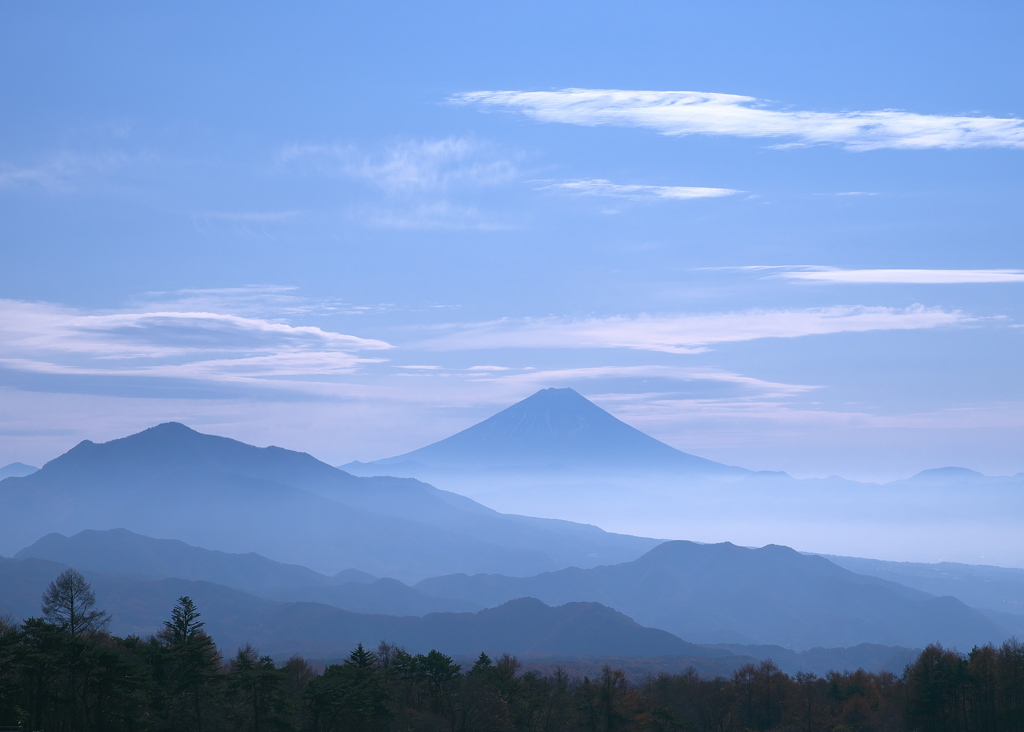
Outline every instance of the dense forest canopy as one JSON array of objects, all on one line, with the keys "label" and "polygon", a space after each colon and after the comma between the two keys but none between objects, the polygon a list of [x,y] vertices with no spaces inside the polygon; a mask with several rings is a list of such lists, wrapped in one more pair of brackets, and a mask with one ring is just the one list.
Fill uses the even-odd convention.
[{"label": "dense forest canopy", "polygon": [[[414,656],[387,642],[370,651],[359,644],[343,662],[319,669],[297,655],[280,664],[247,645],[225,660],[203,628],[200,611],[189,597],[180,597],[158,635],[120,638],[105,631],[102,611],[95,610],[89,587],[73,569],[61,575],[46,592],[44,617],[0,624],[0,725],[21,725],[27,730],[121,732],[208,730],[334,732],[370,730],[507,731],[587,730],[592,731],[898,730],[934,732],[1024,730],[1024,645],[1013,639],[998,647],[975,647],[967,656],[931,645],[902,673],[832,672],[822,677],[807,673],[787,676],[770,660],[744,666],[728,678],[704,678],[693,670],[632,680],[608,665],[595,678],[572,676],[560,669],[546,675],[527,670],[513,655],[492,659],[482,652],[474,663],[462,665],[438,650]],[[69,619],[71,609],[93,621],[83,624]]]}]

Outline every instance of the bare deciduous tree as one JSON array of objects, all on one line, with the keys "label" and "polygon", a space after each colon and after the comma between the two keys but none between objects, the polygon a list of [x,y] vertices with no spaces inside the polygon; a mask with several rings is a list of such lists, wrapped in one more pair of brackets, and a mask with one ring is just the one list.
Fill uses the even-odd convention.
[{"label": "bare deciduous tree", "polygon": [[104,629],[109,622],[109,616],[105,611],[95,610],[95,595],[88,583],[80,573],[73,569],[68,569],[59,575],[48,587],[42,597],[42,610],[44,618],[48,621],[59,626],[74,636],[79,636]]}]

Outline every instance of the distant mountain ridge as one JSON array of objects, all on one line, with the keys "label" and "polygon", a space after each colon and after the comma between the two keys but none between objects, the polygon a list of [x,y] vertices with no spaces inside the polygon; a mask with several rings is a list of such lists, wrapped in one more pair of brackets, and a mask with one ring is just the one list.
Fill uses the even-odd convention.
[{"label": "distant mountain ridge", "polygon": [[[384,640],[400,645],[414,653],[438,649],[450,654],[490,653],[654,656],[659,655],[733,655],[726,649],[704,649],[661,630],[642,627],[631,619],[598,603],[572,603],[553,608],[533,598],[519,599],[475,613],[434,613],[421,617],[355,613],[316,603],[271,601],[212,583],[174,579],[145,582],[84,572],[97,595],[97,606],[110,612],[112,633],[147,635],[156,633],[180,595],[190,595],[202,612],[208,633],[228,652],[249,642],[265,653],[286,656],[295,653],[318,658],[347,655],[359,642],[372,647]],[[18,619],[39,615],[39,599],[48,584],[66,565],[35,559],[0,559],[0,615],[9,614]]]},{"label": "distant mountain ridge", "polygon": [[103,531],[87,530],[70,537],[52,533],[15,554],[14,559],[34,559],[52,561],[117,579],[148,581],[173,579],[213,583],[268,599],[283,602],[315,602],[359,613],[420,616],[433,612],[474,612],[483,608],[480,604],[466,600],[436,597],[391,578],[379,578],[354,570],[344,570],[333,576],[321,574],[302,566],[276,562],[254,553],[235,554],[194,547],[177,540],[155,539],[121,529]]},{"label": "distant mountain ridge", "polygon": [[902,562],[840,556],[822,555],[834,563],[856,573],[884,579],[939,596],[948,595],[956,597],[971,607],[1016,615],[1019,623],[1024,623],[1024,569],[982,565],[972,565],[950,562],[930,563]]},{"label": "distant mountain ridge", "polygon": [[276,562],[254,553],[239,554],[199,548],[175,539],[154,539],[123,529],[98,530],[88,529],[69,537],[56,533],[49,534],[13,555],[15,559],[35,558],[64,563],[82,570],[96,571],[107,575],[146,579],[174,578],[213,582],[256,594],[269,590],[329,585],[335,582],[332,578],[299,565]]},{"label": "distant mountain ridge", "polygon": [[10,477],[23,477],[36,472],[38,468],[18,462],[14,462],[0,468],[0,480]]},{"label": "distant mountain ridge", "polygon": [[[188,594],[197,604],[208,631],[226,655],[247,643],[282,660],[297,652],[311,659],[327,660],[345,658],[358,642],[373,647],[380,639],[399,644],[414,653],[436,649],[454,656],[475,657],[480,651],[555,659],[555,663],[573,668],[624,662],[652,671],[664,665],[679,666],[678,673],[693,665],[709,673],[730,674],[744,664],[771,657],[788,673],[804,670],[823,675],[833,669],[899,670],[916,654],[912,649],[863,645],[847,649],[818,649],[800,654],[779,647],[705,646],[689,643],[661,630],[644,628],[620,613],[597,603],[571,603],[555,608],[531,598],[518,599],[478,613],[438,613],[419,618],[348,612],[312,602],[275,602],[210,582],[173,579],[142,581],[113,577],[88,571],[84,574],[96,593],[98,606],[112,614],[111,631],[119,635],[135,634],[144,637],[158,630],[179,596]],[[67,565],[31,558],[19,560],[0,558],[0,614],[22,619],[39,614],[39,598],[46,587]]]},{"label": "distant mountain ridge", "polygon": [[398,474],[414,474],[421,469],[519,471],[551,471],[608,470],[667,471],[714,475],[744,475],[752,472],[688,454],[655,439],[618,419],[570,388],[549,388],[542,390],[483,421],[447,438],[408,453],[367,463],[353,462],[341,467],[359,474],[388,471]]},{"label": "distant mountain ridge", "polygon": [[990,476],[975,470],[961,467],[944,467],[924,470],[917,473],[909,478],[888,482],[887,486],[923,486],[946,487],[961,485],[998,485],[1016,483],[1024,484],[1024,473],[1020,473],[1010,476]]},{"label": "distant mountain ridge", "polygon": [[409,581],[450,571],[500,571],[521,575],[568,565],[591,565],[637,557],[658,540],[607,533],[593,526],[501,514],[462,496],[408,478],[362,478],[345,473],[306,454],[275,447],[259,448],[231,439],[199,433],[179,423],[165,423],[131,436],[100,444],[86,440],[31,475],[0,480],[0,514],[8,521],[0,539],[0,553],[12,553],[53,532],[71,535],[86,529],[126,529],[150,537],[178,539],[194,545],[236,553],[255,552],[279,562],[302,565],[327,574],[350,568]]},{"label": "distant mountain ridge", "polygon": [[431,593],[494,605],[515,597],[532,596],[552,605],[575,601],[596,601],[613,608],[650,627],[657,627],[694,642],[711,643],[775,644],[797,649],[844,646],[869,643],[920,647],[936,641],[968,651],[973,645],[1005,640],[1012,632],[952,597],[938,597],[891,582],[851,572],[820,557],[803,555],[787,547],[772,545],[752,550],[727,543],[703,545],[685,541],[669,541],[631,562],[588,569],[570,568],[526,578],[513,578],[496,575],[456,575],[423,580],[415,586]]}]

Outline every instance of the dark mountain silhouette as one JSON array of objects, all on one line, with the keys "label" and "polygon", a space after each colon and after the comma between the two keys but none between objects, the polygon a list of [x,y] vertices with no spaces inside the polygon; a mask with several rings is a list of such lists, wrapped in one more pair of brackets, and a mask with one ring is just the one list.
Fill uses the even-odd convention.
[{"label": "dark mountain silhouette", "polygon": [[587,569],[572,568],[528,578],[513,578],[496,575],[457,575],[424,580],[416,586],[431,593],[494,605],[519,596],[532,596],[550,604],[583,601],[600,602],[624,613],[645,625],[661,628],[694,642],[775,643],[795,649],[853,645],[865,643],[919,647],[936,641],[963,649],[987,642],[1001,642],[1010,632],[953,597],[938,597],[872,577],[855,574],[820,557],[803,555],[786,547],[771,545],[756,550],[725,544],[706,545],[675,540],[664,543],[633,562]]},{"label": "dark mountain silhouette", "polygon": [[[98,606],[112,614],[111,631],[119,635],[135,634],[144,637],[159,630],[179,596],[188,595],[196,602],[208,631],[227,655],[248,642],[280,659],[299,652],[311,658],[328,659],[346,656],[357,642],[370,646],[382,639],[403,645],[413,653],[436,648],[448,654],[473,657],[484,649],[493,655],[506,652],[548,660],[547,664],[598,676],[602,665],[609,662],[641,675],[663,671],[680,673],[691,666],[710,674],[729,674],[746,663],[772,657],[786,672],[809,671],[823,675],[833,669],[899,670],[917,654],[911,649],[863,644],[852,648],[818,648],[800,653],[776,646],[699,645],[686,642],[666,632],[644,628],[617,612],[595,603],[577,603],[551,608],[530,597],[475,614],[444,613],[415,618],[352,613],[315,603],[279,603],[209,582],[181,580],[140,581],[84,572],[96,593]],[[47,585],[67,566],[45,560],[0,558],[0,614],[19,619],[40,615],[40,598]]]},{"label": "dark mountain silhouette", "polygon": [[[663,631],[642,627],[626,616],[597,603],[570,603],[557,607],[551,607],[533,598],[520,598],[477,613],[437,613],[418,618],[358,615],[320,605],[289,603],[268,618],[267,639],[281,650],[301,647],[305,636],[316,635],[317,644],[299,651],[311,654],[329,648],[351,648],[356,640],[370,641],[388,640],[415,652],[425,652],[434,647],[452,655],[467,655],[481,652],[522,654],[621,655],[650,656],[671,654],[706,655],[703,649]],[[715,655],[727,655],[721,650]]]},{"label": "dark mountain silhouette", "polygon": [[471,500],[407,478],[358,478],[325,464],[308,455],[275,447],[259,448],[225,438],[201,434],[177,423],[167,423],[128,437],[101,444],[85,441],[29,476],[0,481],[0,513],[8,521],[0,538],[0,552],[11,553],[52,532],[70,535],[86,529],[124,528],[148,536],[179,539],[188,543],[229,552],[255,552],[280,562],[300,564],[328,574],[350,568],[401,579],[416,579],[447,571],[494,571],[522,575],[569,565],[592,565],[636,557],[658,541],[612,534],[591,526],[499,514]]},{"label": "dark mountain silhouette", "polygon": [[371,574],[353,569],[346,569],[334,574],[331,578],[340,583],[361,583],[366,584],[374,582],[379,578]]},{"label": "dark mountain silhouette", "polygon": [[577,471],[614,470],[663,471],[718,475],[744,475],[750,471],[721,464],[685,453],[653,438],[619,420],[570,388],[548,388],[540,391],[491,417],[448,438],[405,454],[368,463],[349,463],[344,469],[363,474],[378,474],[382,471],[399,474],[418,474],[425,469],[483,471]]},{"label": "dark mountain silhouette", "polygon": [[73,566],[80,571],[93,571],[107,576],[146,580],[180,579],[212,582],[273,600],[318,602],[359,613],[379,613],[393,615],[422,615],[433,612],[463,612],[480,610],[483,606],[469,601],[435,597],[393,579],[380,579],[356,570],[345,570],[332,577],[318,573],[301,566],[278,563],[254,553],[234,554],[197,548],[176,540],[155,539],[119,529],[105,531],[87,530],[70,537],[52,533],[14,555],[16,559],[42,559]]},{"label": "dark mountain silhouette", "polygon": [[[83,572],[96,594],[97,606],[112,614],[111,632],[121,635],[132,633],[144,636],[158,631],[179,596],[188,595],[196,602],[211,636],[228,651],[250,642],[262,652],[285,656],[296,653],[317,657],[346,655],[358,642],[374,646],[383,639],[403,646],[411,652],[425,652],[435,648],[450,654],[489,652],[606,655],[731,655],[726,649],[703,649],[660,630],[645,628],[617,612],[595,603],[575,603],[552,608],[534,599],[519,599],[479,613],[434,613],[421,618],[354,613],[321,604],[302,602],[275,602],[212,583],[174,579],[147,581],[113,578],[91,572]],[[7,613],[18,619],[39,615],[39,599],[49,582],[66,568],[61,564],[35,559],[17,560],[0,558],[0,614]]]},{"label": "dark mountain silhouette", "polygon": [[300,588],[333,584],[335,579],[301,566],[276,562],[254,553],[236,554],[198,548],[175,539],[154,539],[122,529],[86,530],[69,537],[57,533],[49,534],[14,555],[16,559],[36,558],[67,564],[81,571],[90,570],[113,576],[119,575],[146,580],[173,578],[210,581],[255,594],[286,588]]},{"label": "dark mountain silhouette", "polygon": [[38,468],[18,462],[15,462],[0,468],[0,480],[10,477],[24,477],[38,470]]},{"label": "dark mountain silhouette", "polygon": [[474,612],[484,609],[484,605],[468,600],[435,596],[391,578],[381,578],[369,583],[363,582],[347,582],[336,585],[286,589],[263,593],[262,596],[284,602],[314,602],[358,613],[379,614],[401,616],[419,616],[441,612]]}]

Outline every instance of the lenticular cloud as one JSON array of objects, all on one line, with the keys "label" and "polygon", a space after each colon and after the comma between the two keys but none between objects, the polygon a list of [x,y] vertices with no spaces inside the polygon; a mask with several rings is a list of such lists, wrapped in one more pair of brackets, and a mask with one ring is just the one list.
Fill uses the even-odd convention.
[{"label": "lenticular cloud", "polygon": [[499,107],[521,112],[537,120],[590,126],[607,125],[640,127],[675,136],[703,134],[749,137],[791,138],[781,146],[806,146],[824,144],[837,144],[854,151],[894,148],[906,149],[1000,147],[1024,148],[1024,119],[974,116],[923,115],[899,110],[820,112],[779,109],[753,97],[728,94],[685,91],[645,91],[566,89],[544,92],[502,91],[475,91],[454,96],[451,101]]}]

